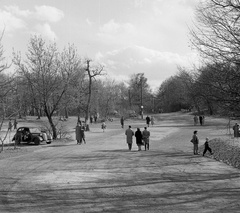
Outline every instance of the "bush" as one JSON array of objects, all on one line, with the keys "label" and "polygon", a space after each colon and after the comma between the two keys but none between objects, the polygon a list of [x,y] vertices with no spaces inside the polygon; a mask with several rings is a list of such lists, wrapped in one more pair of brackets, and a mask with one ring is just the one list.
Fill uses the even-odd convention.
[{"label": "bush", "polygon": [[[225,141],[219,138],[218,139],[214,139],[209,141],[209,145],[213,152],[213,156],[215,160],[221,161],[236,168],[240,169],[240,146],[234,145],[229,141]],[[204,147],[202,145],[200,148],[200,151],[203,151]],[[209,154],[207,151],[206,155]]]}]

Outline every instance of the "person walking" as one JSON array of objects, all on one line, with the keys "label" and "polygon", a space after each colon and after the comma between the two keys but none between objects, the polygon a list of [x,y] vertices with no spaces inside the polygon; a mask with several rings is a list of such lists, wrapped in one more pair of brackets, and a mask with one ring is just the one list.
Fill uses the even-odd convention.
[{"label": "person walking", "polygon": [[17,125],[18,123],[16,117],[14,120],[14,130],[17,129]]},{"label": "person walking", "polygon": [[205,123],[205,117],[206,116],[202,115],[202,125],[206,124]]},{"label": "person walking", "polygon": [[97,123],[97,117],[98,119],[97,114],[98,113],[95,113],[94,118],[94,122]]},{"label": "person walking", "polygon": [[147,129],[147,127],[144,127],[144,129],[142,133],[144,143],[145,151],[148,150],[149,150],[149,141],[150,133]]},{"label": "person walking", "polygon": [[81,144],[82,140],[81,132],[81,128],[82,128],[79,122],[77,122],[77,125],[75,129],[75,133],[77,142],[77,144]]},{"label": "person walking", "polygon": [[199,122],[202,127],[203,124],[203,119],[202,115],[199,115]]},{"label": "person walking", "polygon": [[93,122],[93,117],[94,116],[90,115],[90,124],[94,123]]},{"label": "person walking", "polygon": [[101,127],[103,131],[104,132],[105,132],[106,126],[105,122],[103,122],[101,126]]},{"label": "person walking", "polygon": [[198,118],[196,114],[194,117],[194,125],[195,127],[198,123]]},{"label": "person walking", "polygon": [[129,127],[125,132],[126,137],[126,141],[128,145],[129,150],[131,151],[132,147],[132,141],[133,143],[132,139],[133,135],[134,137],[134,133],[132,129],[131,130],[131,126],[129,126]]},{"label": "person walking", "polygon": [[150,118],[147,114],[146,121],[146,123],[149,128],[150,121]]},{"label": "person walking", "polygon": [[208,144],[209,141],[209,138],[207,137],[205,142],[204,145],[203,157],[208,150],[212,156],[212,153],[213,155],[212,150],[209,146],[209,142]]},{"label": "person walking", "polygon": [[239,137],[239,127],[238,123],[235,123],[234,127],[233,125],[234,137]]},{"label": "person walking", "polygon": [[155,117],[151,116],[151,124],[153,127],[154,123],[154,118]]},{"label": "person walking", "polygon": [[85,135],[85,131],[84,126],[81,126],[80,133],[80,144],[81,144],[83,140],[85,145],[86,144]]},{"label": "person walking", "polygon": [[193,134],[191,141],[193,144],[193,151],[194,155],[198,155],[198,148],[199,140],[197,135],[197,131],[194,131]]},{"label": "person walking", "polygon": [[141,151],[141,146],[143,145],[142,140],[142,131],[141,133],[140,128],[137,128],[137,129],[136,133],[135,131],[136,143],[138,147],[138,151]]},{"label": "person walking", "polygon": [[124,127],[124,117],[122,116],[120,120],[121,126],[123,129]]},{"label": "person walking", "polygon": [[11,131],[12,131],[12,129],[13,125],[11,120],[9,120],[8,126],[8,130]]}]

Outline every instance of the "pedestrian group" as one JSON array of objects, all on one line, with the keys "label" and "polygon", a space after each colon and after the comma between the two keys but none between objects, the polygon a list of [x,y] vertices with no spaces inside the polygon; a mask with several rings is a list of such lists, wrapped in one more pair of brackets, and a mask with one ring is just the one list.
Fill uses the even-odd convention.
[{"label": "pedestrian group", "polygon": [[133,141],[133,137],[134,135],[136,139],[136,143],[138,147],[138,151],[141,151],[141,146],[143,146],[145,147],[145,151],[148,150],[149,150],[149,143],[150,133],[147,129],[147,127],[144,127],[144,130],[141,132],[140,128],[137,128],[137,130],[134,134],[134,132],[131,128],[131,124],[128,129],[125,132],[126,137],[126,141],[128,145],[128,148],[131,152],[132,148]]}]

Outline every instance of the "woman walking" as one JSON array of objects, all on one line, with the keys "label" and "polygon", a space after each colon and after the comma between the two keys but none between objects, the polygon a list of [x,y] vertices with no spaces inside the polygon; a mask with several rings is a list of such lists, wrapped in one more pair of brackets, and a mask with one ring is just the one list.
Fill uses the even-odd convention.
[{"label": "woman walking", "polygon": [[138,151],[141,151],[141,145],[143,145],[142,140],[142,131],[141,133],[140,128],[137,128],[137,129],[136,133],[135,131],[136,143],[138,147]]}]

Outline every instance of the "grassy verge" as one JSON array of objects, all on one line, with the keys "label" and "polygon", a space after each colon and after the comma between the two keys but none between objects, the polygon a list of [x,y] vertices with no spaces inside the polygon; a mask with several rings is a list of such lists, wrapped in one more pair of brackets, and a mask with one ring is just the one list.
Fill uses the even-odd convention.
[{"label": "grassy verge", "polygon": [[[225,141],[219,138],[217,138],[209,141],[209,145],[213,152],[213,158],[217,160],[223,162],[236,168],[240,169],[240,146],[236,144],[235,146],[233,142],[234,141]],[[202,145],[200,148],[201,153],[202,153],[204,148]],[[208,151],[205,156],[210,155]]]}]

